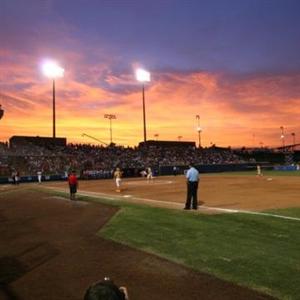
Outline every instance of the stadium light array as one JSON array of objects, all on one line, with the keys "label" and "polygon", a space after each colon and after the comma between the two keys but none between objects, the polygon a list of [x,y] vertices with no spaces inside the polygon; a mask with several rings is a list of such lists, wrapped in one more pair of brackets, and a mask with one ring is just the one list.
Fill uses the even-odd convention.
[{"label": "stadium light array", "polygon": [[151,81],[151,77],[149,72],[145,70],[141,69],[137,69],[135,74],[136,76],[137,81],[141,82],[142,84],[142,94],[143,112],[143,120],[144,138],[144,144],[146,145],[147,136],[146,131],[146,122],[145,103],[145,91],[144,84],[145,82],[149,82]]},{"label": "stadium light array", "polygon": [[141,69],[137,69],[136,72],[136,79],[141,82],[149,82],[151,81],[151,77],[149,72],[145,70]]},{"label": "stadium light array", "polygon": [[56,136],[56,119],[55,100],[55,79],[58,78],[63,77],[64,75],[64,69],[59,66],[55,61],[52,61],[48,60],[50,61],[45,61],[42,66],[42,71],[45,76],[52,79],[53,81],[53,138],[57,137]]},{"label": "stadium light array", "polygon": [[116,119],[117,118],[116,115],[112,114],[104,114],[104,118],[105,118],[109,119],[110,123],[110,142],[111,146],[113,144],[112,137],[112,119]]},{"label": "stadium light array", "polygon": [[283,126],[280,126],[281,134],[280,139],[281,137],[282,143],[282,147],[284,151],[285,144],[285,141],[284,128]]},{"label": "stadium light array", "polygon": [[201,142],[201,136],[202,128],[200,126],[200,115],[196,115],[196,119],[198,120],[197,133],[198,131],[198,138],[199,142],[198,147],[200,148],[202,147]]},{"label": "stadium light array", "polygon": [[47,77],[53,79],[57,78],[65,76],[64,75],[64,69],[59,66],[56,62],[52,61],[47,61],[43,63],[42,68],[43,74]]}]

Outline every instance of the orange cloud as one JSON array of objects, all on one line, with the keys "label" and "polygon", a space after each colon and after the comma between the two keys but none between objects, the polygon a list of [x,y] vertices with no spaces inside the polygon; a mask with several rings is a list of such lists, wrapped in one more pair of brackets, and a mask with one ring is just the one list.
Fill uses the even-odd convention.
[{"label": "orange cloud", "polygon": [[[300,134],[298,122],[300,94],[300,74],[288,74],[276,75],[254,74],[250,77],[234,77],[227,74],[210,73],[202,71],[195,72],[152,71],[152,82],[146,85],[145,90],[147,129],[148,139],[154,139],[154,134],[159,134],[159,140],[176,140],[178,136],[183,136],[182,140],[198,141],[196,115],[200,114],[200,124],[203,129],[202,140],[204,146],[208,146],[212,143],[223,146],[251,146],[262,142],[268,146],[280,146],[280,126],[284,126],[287,133],[295,132]],[[113,140],[118,144],[135,145],[143,139],[142,116],[142,94],[141,85],[135,80],[130,68],[126,70],[111,70],[110,65],[114,60],[108,58],[106,63],[90,65],[79,54],[70,52],[65,55],[64,63],[68,62],[65,77],[56,81],[57,136],[66,136],[69,142],[94,142],[81,135],[86,133],[109,143],[109,121],[103,117],[105,113],[117,114],[117,119],[113,121]],[[0,102],[6,113],[0,123],[1,128],[0,139],[5,142],[11,135],[29,135],[52,136],[52,82],[41,75],[36,60],[29,56],[18,56],[14,62],[11,58],[13,53],[0,50],[1,62],[0,66],[1,82]]]}]

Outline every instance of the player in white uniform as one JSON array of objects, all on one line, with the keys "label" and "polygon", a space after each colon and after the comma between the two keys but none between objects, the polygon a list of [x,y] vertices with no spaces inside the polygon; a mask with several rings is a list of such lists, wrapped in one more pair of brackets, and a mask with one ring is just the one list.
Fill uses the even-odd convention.
[{"label": "player in white uniform", "polygon": [[149,166],[147,169],[147,178],[148,182],[151,180],[153,180],[153,175],[152,170]]},{"label": "player in white uniform", "polygon": [[43,172],[39,171],[37,172],[38,182],[40,185],[42,181],[42,173]]},{"label": "player in white uniform", "polygon": [[114,171],[114,176],[117,189],[116,190],[117,192],[121,192],[121,186],[122,170],[121,172],[120,168],[117,168],[115,172]]},{"label": "player in white uniform", "polygon": [[257,165],[257,176],[263,176],[262,172],[261,171],[261,166],[259,165]]},{"label": "player in white uniform", "polygon": [[142,177],[146,177],[147,175],[147,171],[146,170],[142,170],[140,173],[140,174]]}]

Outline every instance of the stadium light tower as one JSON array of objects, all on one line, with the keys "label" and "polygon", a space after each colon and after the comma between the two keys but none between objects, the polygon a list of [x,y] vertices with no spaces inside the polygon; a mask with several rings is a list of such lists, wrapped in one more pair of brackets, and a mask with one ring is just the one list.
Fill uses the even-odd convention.
[{"label": "stadium light tower", "polygon": [[178,136],[178,141],[181,141],[182,137],[183,136]]},{"label": "stadium light tower", "polygon": [[116,115],[112,114],[105,114],[104,117],[105,118],[109,119],[110,123],[110,144],[112,144],[112,119],[116,119]]},{"label": "stadium light tower", "polygon": [[283,126],[280,127],[281,131],[281,136],[280,137],[282,141],[282,147],[284,151],[285,143],[284,128]]},{"label": "stadium light tower", "polygon": [[196,119],[198,120],[197,133],[198,131],[198,138],[199,142],[198,147],[201,148],[202,148],[201,143],[201,134],[202,130],[200,126],[200,115],[196,115]]},{"label": "stadium light tower", "polygon": [[49,78],[53,80],[53,138],[57,137],[56,136],[56,119],[55,100],[55,79],[58,78],[63,77],[64,75],[64,69],[59,66],[56,62],[52,61],[46,61],[42,66],[42,70],[44,75]]},{"label": "stadium light tower", "polygon": [[293,141],[293,150],[295,150],[296,139],[296,135],[293,131],[293,133],[291,133]]},{"label": "stadium light tower", "polygon": [[150,77],[150,73],[148,71],[141,69],[137,69],[136,72],[136,80],[142,83],[142,92],[143,110],[143,121],[144,139],[144,144],[146,144],[147,137],[146,130],[146,122],[145,103],[145,87],[144,89],[145,82],[149,82],[151,81]]},{"label": "stadium light tower", "polygon": [[155,135],[154,133],[154,136],[156,139],[157,142],[159,135],[157,132]]}]

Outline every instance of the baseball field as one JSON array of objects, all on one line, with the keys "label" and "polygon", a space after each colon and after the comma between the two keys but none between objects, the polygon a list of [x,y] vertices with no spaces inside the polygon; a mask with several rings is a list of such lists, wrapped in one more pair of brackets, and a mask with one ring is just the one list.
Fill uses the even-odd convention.
[{"label": "baseball field", "polygon": [[261,178],[250,173],[202,174],[198,193],[200,205],[198,211],[183,211],[186,191],[184,176],[158,177],[149,182],[141,178],[123,179],[121,193],[115,192],[114,180],[100,180],[80,181],[76,202],[68,201],[68,190],[66,182],[45,182],[40,185],[36,184],[6,185],[0,186],[0,210],[1,232],[0,263],[1,293],[5,299],[82,299],[85,290],[89,284],[109,275],[117,284],[128,286],[130,299],[300,299],[300,216],[299,183],[300,177],[298,172],[267,172]]}]

